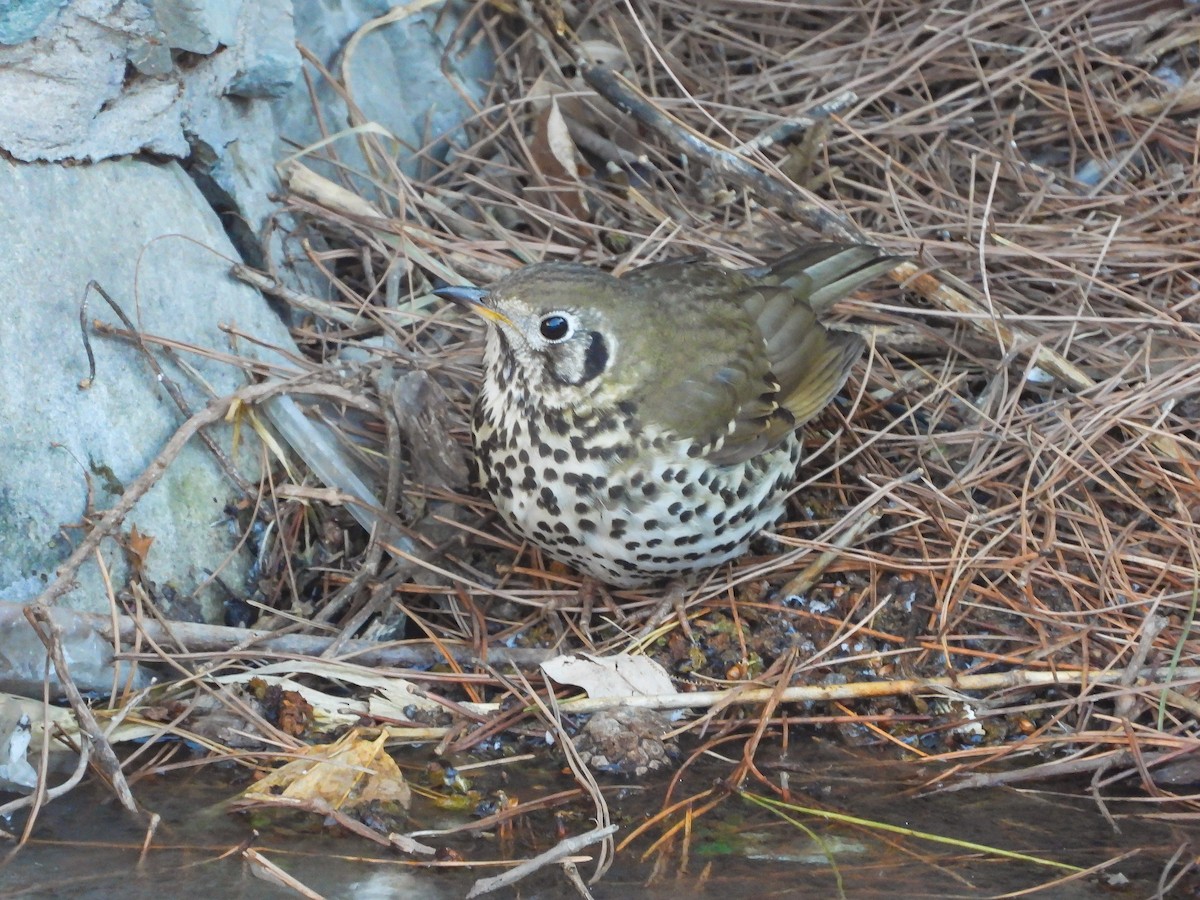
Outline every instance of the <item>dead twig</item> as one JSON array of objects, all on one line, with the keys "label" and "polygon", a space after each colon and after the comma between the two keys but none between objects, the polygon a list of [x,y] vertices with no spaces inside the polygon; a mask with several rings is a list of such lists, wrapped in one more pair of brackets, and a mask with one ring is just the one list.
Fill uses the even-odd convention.
[{"label": "dead twig", "polygon": [[47,607],[38,603],[26,609],[26,617],[45,646],[52,662],[61,687],[71,705],[80,727],[81,732],[96,750],[98,766],[111,785],[118,800],[129,812],[139,812],[138,807],[122,772],[121,763],[72,679],[62,648],[62,631],[52,618]]},{"label": "dead twig", "polygon": [[608,825],[561,841],[548,851],[523,862],[501,875],[477,880],[466,896],[470,898],[478,897],[515,883],[546,866],[560,861],[567,857],[577,854],[581,850],[607,838],[618,830],[618,825]]}]

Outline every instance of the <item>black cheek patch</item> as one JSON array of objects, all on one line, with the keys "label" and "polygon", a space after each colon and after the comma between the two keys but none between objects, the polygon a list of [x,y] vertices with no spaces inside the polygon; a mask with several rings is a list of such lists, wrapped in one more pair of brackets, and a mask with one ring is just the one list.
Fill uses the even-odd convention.
[{"label": "black cheek patch", "polygon": [[605,339],[601,333],[593,331],[590,335],[590,341],[585,356],[583,373],[580,383],[589,381],[600,375],[606,368],[609,358],[609,352]]},{"label": "black cheek patch", "polygon": [[[578,347],[575,341],[565,344],[554,345],[541,352],[546,373],[558,384],[578,387],[594,379],[603,373],[609,360],[609,353],[606,341],[599,332],[590,332],[587,337],[588,344],[583,356],[581,373],[575,366],[559,365],[568,361],[563,355]],[[578,362],[577,356],[570,361]]]}]

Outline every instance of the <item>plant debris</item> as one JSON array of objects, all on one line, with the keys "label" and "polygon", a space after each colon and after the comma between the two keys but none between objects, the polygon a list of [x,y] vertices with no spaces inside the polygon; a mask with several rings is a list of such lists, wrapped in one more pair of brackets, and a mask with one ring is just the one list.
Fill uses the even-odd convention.
[{"label": "plant debris", "polygon": [[[1078,3],[953,5],[920,3],[819,7],[733,0],[705,8],[661,0],[633,5],[477,4],[471,27],[502,51],[489,97],[462,134],[438,135],[401,170],[393,143],[371,128],[340,136],[285,163],[295,247],[332,280],[336,302],[274,292],[296,308],[309,379],[295,388],[313,418],[340,434],[385,505],[368,531],[317,490],[343,486],[282,468],[256,509],[268,517],[254,637],[242,648],[217,634],[185,657],[196,678],[157,689],[159,706],[206,691],[228,706],[233,690],[205,673],[280,661],[267,634],[314,640],[344,669],[296,670],[317,724],[383,736],[396,755],[493,763],[528,753],[566,764],[600,810],[606,800],[568,746],[582,728],[588,758],[602,756],[583,711],[607,705],[535,677],[536,663],[563,653],[648,655],[673,677],[675,693],[608,698],[611,704],[693,710],[674,727],[685,770],[701,749],[735,745],[726,786],[781,790],[754,754],[804,729],[921,764],[928,788],[953,789],[1090,774],[1098,803],[1115,792],[1144,792],[1147,808],[1196,814],[1188,756],[1200,748],[1200,639],[1194,629],[1200,586],[1200,272],[1195,19],[1187,4]],[[742,560],[718,569],[680,600],[681,615],[656,624],[661,590],[610,590],[546,560],[505,532],[462,470],[482,346],[477,326],[430,296],[441,283],[487,283],[518,265],[544,259],[582,261],[620,270],[697,252],[746,267],[816,238],[865,240],[912,260],[837,311],[873,342],[838,403],[812,423],[789,515]],[[370,640],[428,661],[394,673],[421,702],[378,704],[359,664]],[[322,732],[262,718],[242,711],[265,740],[290,749]],[[674,799],[621,845],[655,828],[678,841],[683,806]],[[542,803],[494,801],[477,827],[499,827]],[[731,794],[713,790],[687,803],[688,823]],[[643,757],[617,769],[638,774],[669,757],[640,745]],[[174,658],[167,644],[129,653],[144,664]],[[577,803],[579,792],[548,787],[548,805]],[[316,695],[347,700],[336,719],[321,711]],[[426,789],[448,798],[453,777]],[[190,712],[160,726],[187,729]]]}]

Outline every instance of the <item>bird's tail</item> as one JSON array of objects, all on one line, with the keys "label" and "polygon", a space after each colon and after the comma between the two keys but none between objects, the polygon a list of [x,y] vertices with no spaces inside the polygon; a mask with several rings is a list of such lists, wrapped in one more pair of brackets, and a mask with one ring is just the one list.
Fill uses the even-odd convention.
[{"label": "bird's tail", "polygon": [[818,315],[859,287],[898,264],[904,258],[885,255],[872,246],[823,243],[808,246],[788,254],[767,267],[746,272],[762,284],[785,288],[766,301],[755,316],[767,342],[768,357],[784,391],[781,404],[793,414],[796,425],[804,424],[828,404],[844,384],[855,361],[860,357],[866,344],[859,335],[826,327],[819,322]]},{"label": "bird's tail", "polygon": [[770,266],[748,272],[759,273],[764,283],[775,283],[807,294],[810,307],[818,314],[879,275],[889,271],[903,261],[904,257],[885,255],[875,246],[856,244],[816,243],[794,251],[773,262]]}]

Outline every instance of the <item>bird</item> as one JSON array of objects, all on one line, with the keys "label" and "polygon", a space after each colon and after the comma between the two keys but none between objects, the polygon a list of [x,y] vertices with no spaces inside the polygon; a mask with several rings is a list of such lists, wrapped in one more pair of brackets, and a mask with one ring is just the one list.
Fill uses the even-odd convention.
[{"label": "bird", "polygon": [[871,245],[821,242],[801,246],[765,266],[734,270],[702,256],[651,263],[617,277],[597,267],[569,262],[541,262],[518,268],[487,289],[448,285],[433,292],[477,314],[485,323],[483,375],[472,413],[472,442],[481,483],[510,530],[564,564],[619,589],[691,579],[746,552],[751,538],[780,519],[801,455],[800,428],[835,398],[866,345],[859,333],[827,327],[819,318],[832,304],[902,261]]}]

